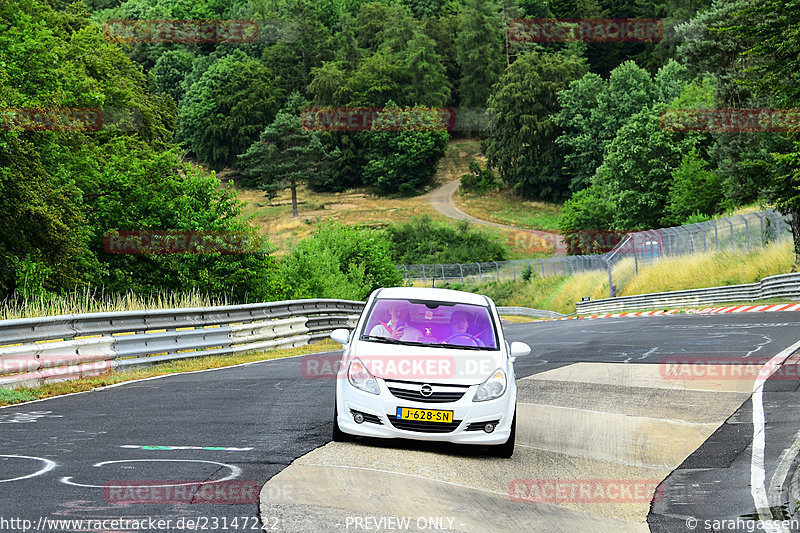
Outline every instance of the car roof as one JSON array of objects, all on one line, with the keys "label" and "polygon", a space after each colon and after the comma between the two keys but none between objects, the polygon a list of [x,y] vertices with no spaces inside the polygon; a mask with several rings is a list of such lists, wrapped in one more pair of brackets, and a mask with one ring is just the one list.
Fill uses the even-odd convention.
[{"label": "car roof", "polygon": [[485,306],[489,305],[489,299],[483,295],[460,291],[446,289],[419,287],[394,287],[379,289],[376,299],[417,299],[470,304]]}]

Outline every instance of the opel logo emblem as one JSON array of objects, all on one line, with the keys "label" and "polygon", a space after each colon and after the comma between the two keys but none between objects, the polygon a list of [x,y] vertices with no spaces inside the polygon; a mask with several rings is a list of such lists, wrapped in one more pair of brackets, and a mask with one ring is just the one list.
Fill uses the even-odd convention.
[{"label": "opel logo emblem", "polygon": [[420,393],[423,397],[427,397],[431,396],[432,392],[432,386],[428,384],[423,384],[420,388]]}]

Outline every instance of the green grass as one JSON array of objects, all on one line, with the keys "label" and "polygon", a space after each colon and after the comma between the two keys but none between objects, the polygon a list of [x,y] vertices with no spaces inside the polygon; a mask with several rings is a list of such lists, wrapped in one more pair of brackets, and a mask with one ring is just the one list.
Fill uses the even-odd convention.
[{"label": "green grass", "polygon": [[562,209],[561,205],[523,199],[507,190],[495,191],[480,194],[464,193],[459,189],[453,197],[455,205],[464,212],[481,219],[522,228],[556,232]]}]

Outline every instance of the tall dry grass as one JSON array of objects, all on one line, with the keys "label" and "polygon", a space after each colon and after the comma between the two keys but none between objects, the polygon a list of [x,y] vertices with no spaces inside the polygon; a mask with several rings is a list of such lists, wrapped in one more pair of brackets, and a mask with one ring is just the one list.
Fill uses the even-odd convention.
[{"label": "tall dry grass", "polygon": [[624,287],[620,294],[627,295],[741,284],[756,282],[767,276],[787,273],[791,271],[794,259],[792,243],[786,238],[782,243],[774,243],[748,254],[734,251],[697,254],[689,256],[664,259],[650,265],[642,266],[639,270],[639,274],[630,280]]},{"label": "tall dry grass", "polygon": [[49,297],[41,296],[24,299],[11,299],[0,302],[0,320],[79,313],[106,312],[151,309],[159,309],[193,307],[226,305],[230,303],[225,295],[210,297],[198,291],[176,293],[164,291],[158,291],[149,295],[123,294],[108,294],[95,287],[85,287],[62,296]]}]

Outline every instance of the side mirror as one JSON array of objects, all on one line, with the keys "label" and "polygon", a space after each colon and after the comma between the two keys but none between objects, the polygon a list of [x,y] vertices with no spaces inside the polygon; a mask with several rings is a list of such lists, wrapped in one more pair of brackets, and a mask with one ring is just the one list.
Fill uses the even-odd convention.
[{"label": "side mirror", "polygon": [[333,330],[330,334],[330,338],[336,342],[341,343],[339,344],[345,345],[349,342],[350,338],[350,332],[346,329],[341,328]]},{"label": "side mirror", "polygon": [[525,343],[521,342],[512,342],[510,346],[510,355],[515,358],[528,355],[532,352],[530,346]]}]

